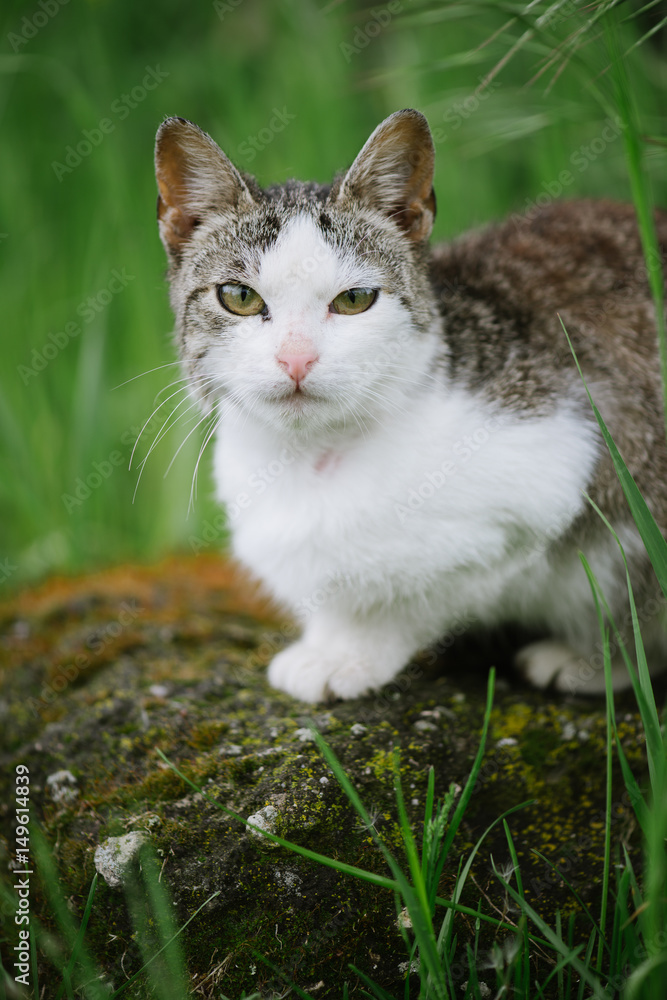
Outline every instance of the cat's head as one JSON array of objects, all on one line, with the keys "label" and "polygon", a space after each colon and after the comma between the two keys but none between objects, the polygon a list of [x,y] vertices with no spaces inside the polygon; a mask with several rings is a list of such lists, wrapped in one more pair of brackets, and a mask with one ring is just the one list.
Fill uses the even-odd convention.
[{"label": "cat's head", "polygon": [[348,171],[328,186],[293,181],[262,190],[252,177],[240,173],[210,137],[191,122],[171,117],[160,126],[156,142],[159,231],[170,261],[171,302],[176,315],[179,350],[194,393],[208,411],[218,406],[244,409],[274,426],[313,431],[375,419],[400,407],[400,399],[419,390],[424,351],[433,351],[434,300],[428,283],[426,256],[435,210],[433,187],[434,149],[426,118],[414,109],[392,114],[374,131]]}]

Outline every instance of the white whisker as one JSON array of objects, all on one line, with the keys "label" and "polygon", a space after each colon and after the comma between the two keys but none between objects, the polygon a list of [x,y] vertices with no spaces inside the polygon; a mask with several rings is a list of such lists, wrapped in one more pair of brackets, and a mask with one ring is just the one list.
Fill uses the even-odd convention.
[{"label": "white whisker", "polygon": [[[134,502],[141,478],[148,459],[153,451],[169,430],[173,427],[181,420],[192,410],[201,405],[199,400],[195,399],[188,408],[178,415],[176,420],[172,421],[174,414],[191,398],[187,396],[178,403],[177,403],[163,423],[153,440],[148,451],[142,460],[139,466],[139,473],[133,496],[133,502]],[[205,414],[202,419],[206,419],[209,414]],[[199,421],[195,426],[195,428],[203,421]],[[136,449],[139,438],[135,444]],[[213,377],[208,381],[214,381]]]},{"label": "white whisker", "polygon": [[205,449],[208,443],[217,429],[222,418],[215,413],[211,428],[207,430],[206,434],[198,455],[194,470],[188,508],[188,516],[191,509],[194,509],[194,501],[196,498],[196,491],[197,477],[199,465]]},{"label": "white whisker", "polygon": [[179,360],[161,365],[140,373],[121,383],[116,386],[112,387],[111,392],[131,382],[146,375],[159,370],[181,364]]},{"label": "white whisker", "polygon": [[[190,389],[190,384],[178,388],[168,397],[159,403],[152,412],[144,423],[137,437],[130,457],[129,468],[131,469],[135,451],[146,427],[149,424],[153,417],[168,401],[179,393]],[[202,385],[215,380],[211,377],[206,377],[202,376],[197,378]],[[172,411],[171,416],[189,397],[185,397]],[[166,424],[169,419],[169,416],[165,422]]]},{"label": "white whisker", "polygon": [[188,433],[179,446],[173,456],[163,476],[165,478],[172,467],[178,455],[186,443],[199,426],[212,416],[215,416],[215,411],[213,414],[209,413],[205,413],[202,417]]},{"label": "white whisker", "polygon": [[148,425],[156,413],[172,398],[180,392],[181,392],[188,387],[186,386],[177,390],[166,399],[161,402],[154,409],[144,423],[135,441],[131,454],[128,468],[131,469],[134,455],[136,449],[145,429]]},{"label": "white whisker", "polygon": [[170,429],[174,427],[183,417],[192,410],[202,406],[198,399],[193,400],[188,407],[177,416],[176,420],[170,423],[174,415],[191,397],[185,397],[174,407],[169,415],[165,420],[155,437],[147,453],[142,460],[141,465],[145,464],[153,450],[159,443]]}]

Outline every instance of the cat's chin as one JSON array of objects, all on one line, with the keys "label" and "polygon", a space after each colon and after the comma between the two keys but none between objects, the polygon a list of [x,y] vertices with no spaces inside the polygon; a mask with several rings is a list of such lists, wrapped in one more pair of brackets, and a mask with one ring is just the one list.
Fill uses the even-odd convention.
[{"label": "cat's chin", "polygon": [[278,398],[274,398],[267,401],[269,406],[273,411],[290,420],[304,416],[311,416],[328,409],[328,401],[322,397],[315,394],[311,391],[298,389],[291,392],[287,392]]},{"label": "cat's chin", "polygon": [[346,422],[339,405],[334,401],[311,393],[299,392],[277,399],[266,400],[262,408],[264,418],[268,423],[284,432],[311,437],[338,431],[341,426],[345,426]]}]

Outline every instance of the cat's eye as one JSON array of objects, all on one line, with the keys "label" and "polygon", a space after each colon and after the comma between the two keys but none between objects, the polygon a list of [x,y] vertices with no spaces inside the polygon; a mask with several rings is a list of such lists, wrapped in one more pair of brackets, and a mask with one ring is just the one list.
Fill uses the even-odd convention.
[{"label": "cat's eye", "polygon": [[218,298],[222,305],[229,311],[235,314],[245,316],[256,315],[265,311],[266,307],[265,302],[255,290],[246,285],[235,283],[226,283],[218,286]]},{"label": "cat's eye", "polygon": [[377,298],[377,290],[369,288],[352,288],[342,292],[334,298],[330,305],[330,310],[336,313],[346,315],[351,315],[361,313],[365,311],[371,307]]}]

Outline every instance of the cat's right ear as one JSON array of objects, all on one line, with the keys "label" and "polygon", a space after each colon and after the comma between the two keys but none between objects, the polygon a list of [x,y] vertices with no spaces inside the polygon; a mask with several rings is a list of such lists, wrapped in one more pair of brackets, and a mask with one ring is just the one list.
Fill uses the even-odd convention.
[{"label": "cat's right ear", "polygon": [[161,239],[170,257],[179,260],[183,247],[196,227],[212,211],[238,211],[253,204],[252,196],[239,172],[210,136],[193,123],[179,117],[170,117],[163,122],[157,132],[155,151],[155,168],[159,192],[157,210]]},{"label": "cat's right ear", "polygon": [[352,199],[368,204],[388,217],[414,242],[421,242],[429,237],[435,216],[436,206],[433,184],[435,154],[432,136],[426,118],[415,109],[404,109],[389,116],[373,132],[343,179],[337,197],[340,202]]}]

